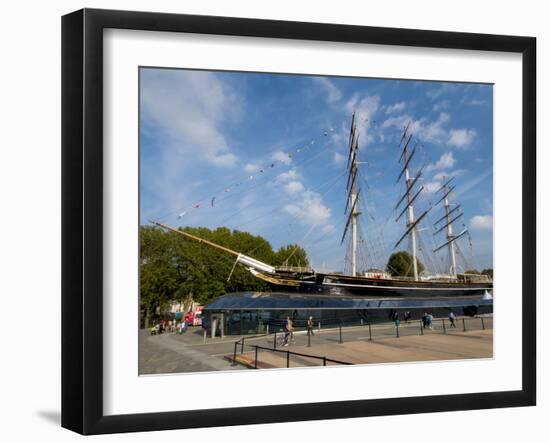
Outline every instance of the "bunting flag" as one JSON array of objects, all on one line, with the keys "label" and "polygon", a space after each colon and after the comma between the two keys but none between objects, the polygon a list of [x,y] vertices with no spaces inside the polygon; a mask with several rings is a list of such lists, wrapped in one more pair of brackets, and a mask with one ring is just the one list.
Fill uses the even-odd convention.
[{"label": "bunting flag", "polygon": [[[300,147],[294,149],[287,152],[286,154],[289,159],[292,159],[296,153],[299,153],[303,151],[307,151],[309,147],[315,144],[316,140],[320,140],[321,134],[315,138],[310,140],[310,143]],[[254,180],[254,178],[264,173],[266,168],[273,168],[279,164],[288,164],[281,160],[277,160],[261,169],[254,175],[249,175],[249,180]],[[234,188],[245,184],[245,181],[241,181],[233,184],[223,190],[224,193],[228,193]],[[325,137],[329,135],[329,132],[333,132],[336,130],[332,127],[330,127],[325,130],[321,131],[322,135]],[[217,196],[211,196],[211,206],[213,209]],[[191,207],[198,210],[201,206],[201,202],[197,202]],[[178,216],[179,219],[186,215],[187,211],[182,211]]]}]

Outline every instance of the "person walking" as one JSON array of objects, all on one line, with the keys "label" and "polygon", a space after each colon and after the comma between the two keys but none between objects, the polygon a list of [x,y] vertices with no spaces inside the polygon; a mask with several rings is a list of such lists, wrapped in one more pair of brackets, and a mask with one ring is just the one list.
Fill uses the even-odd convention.
[{"label": "person walking", "polygon": [[404,315],[404,319],[407,324],[409,323],[411,319],[411,315],[410,311],[406,311]]},{"label": "person walking", "polygon": [[315,335],[313,331],[313,321],[312,316],[310,316],[307,321],[307,334],[310,335]]},{"label": "person walking", "polygon": [[434,329],[433,328],[433,318],[432,314],[428,314],[427,317],[427,325],[430,330]]},{"label": "person walking", "polygon": [[284,322],[283,328],[284,330],[284,341],[283,346],[287,346],[289,345],[289,341],[291,328],[291,322],[289,317],[287,316]]},{"label": "person walking", "polygon": [[427,325],[427,320],[428,314],[425,312],[424,312],[421,318],[422,322],[422,325],[423,329],[426,329]]},{"label": "person walking", "polygon": [[289,318],[288,320],[289,330],[289,338],[291,342],[294,342],[294,335],[293,333],[294,329],[293,324],[293,320]]},{"label": "person walking", "polygon": [[449,318],[450,323],[450,327],[452,328],[456,328],[455,319],[456,321],[456,316],[453,311],[451,311],[448,318]]}]

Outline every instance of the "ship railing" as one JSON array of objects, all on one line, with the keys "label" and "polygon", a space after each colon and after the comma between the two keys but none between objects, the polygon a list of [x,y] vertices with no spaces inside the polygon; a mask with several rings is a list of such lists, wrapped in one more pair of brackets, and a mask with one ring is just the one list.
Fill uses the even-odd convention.
[{"label": "ship railing", "polygon": [[309,267],[295,266],[277,266],[275,267],[276,271],[288,272],[305,273],[312,273],[314,272],[313,268]]},{"label": "ship railing", "polygon": [[299,352],[295,349],[306,349],[314,351],[317,345],[335,345],[357,341],[375,341],[411,336],[438,335],[460,336],[473,333],[476,335],[485,330],[489,331],[493,330],[493,317],[489,314],[477,315],[473,317],[467,316],[456,316],[453,322],[447,317],[433,318],[430,325],[417,318],[405,321],[401,312],[397,322],[370,323],[364,320],[356,324],[343,323],[322,326],[320,322],[315,322],[312,330],[302,330],[294,329],[294,333],[286,335],[284,329],[278,329],[271,333],[261,335],[245,336],[234,342],[233,355],[228,357],[235,365],[240,363],[252,368],[264,367],[290,367],[293,361],[295,366],[336,365],[345,365],[351,363],[333,359],[313,352]]},{"label": "ship railing", "polygon": [[353,363],[338,360],[319,355],[315,355],[292,351],[288,349],[279,349],[275,347],[270,347],[257,345],[245,344],[243,336],[242,338],[234,343],[233,362],[233,366],[238,363],[237,357],[239,348],[240,348],[240,357],[245,353],[245,348],[253,349],[254,353],[254,359],[247,359],[246,363],[256,369],[258,369],[260,361],[258,356],[261,351],[278,354],[284,358],[283,362],[280,362],[276,367],[280,366],[290,368],[292,359],[290,357],[305,359],[311,362],[317,362],[319,366],[326,366],[331,364],[336,365],[352,365]]}]

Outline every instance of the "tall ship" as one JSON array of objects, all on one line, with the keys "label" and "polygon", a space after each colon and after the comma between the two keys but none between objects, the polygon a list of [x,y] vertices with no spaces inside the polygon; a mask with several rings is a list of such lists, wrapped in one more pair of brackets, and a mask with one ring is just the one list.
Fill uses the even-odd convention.
[{"label": "tall ship", "polygon": [[[235,265],[243,265],[252,275],[268,283],[273,291],[322,295],[363,297],[376,300],[395,299],[461,299],[468,300],[492,298],[493,282],[487,275],[459,273],[457,267],[457,242],[469,234],[465,226],[460,230],[455,229],[458,222],[464,215],[460,204],[451,203],[450,198],[455,188],[452,177],[446,180],[436,192],[437,202],[417,214],[415,210],[425,187],[421,185],[423,166],[413,174],[412,161],[417,152],[418,143],[409,129],[410,124],[405,127],[399,143],[399,172],[396,176],[396,185],[401,184],[403,191],[394,208],[398,214],[394,221],[404,224],[404,231],[394,246],[394,251],[407,240],[411,268],[406,276],[392,275],[388,272],[379,270],[358,271],[358,224],[361,213],[359,204],[362,198],[358,178],[359,168],[363,162],[359,162],[359,133],[354,112],[352,116],[348,142],[346,197],[346,220],[341,239],[341,245],[346,239],[349,243],[350,270],[347,274],[332,272],[319,272],[310,267],[273,266],[239,252],[153,220],[153,224],[187,238],[207,245],[235,256]],[[434,238],[442,237],[441,243],[434,248],[432,252],[446,251],[448,265],[445,273],[429,275],[422,272],[418,257],[420,224],[428,221],[428,214],[436,208],[443,211],[432,227]]]}]

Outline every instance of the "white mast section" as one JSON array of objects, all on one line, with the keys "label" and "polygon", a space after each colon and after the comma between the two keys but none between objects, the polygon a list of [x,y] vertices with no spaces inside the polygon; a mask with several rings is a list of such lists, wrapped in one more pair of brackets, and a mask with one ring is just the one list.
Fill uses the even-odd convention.
[{"label": "white mast section", "polygon": [[[413,135],[408,135],[409,123],[405,129],[402,137],[399,146],[403,146],[399,161],[403,161],[403,168],[397,179],[397,183],[404,176],[406,192],[396,205],[396,210],[406,196],[407,204],[405,209],[407,214],[407,221],[406,223],[407,231],[396,244],[395,247],[408,235],[410,243],[414,281],[419,280],[417,253],[417,226],[429,210],[425,212],[415,221],[414,209],[412,204],[421,190],[415,196],[413,188],[421,174],[422,170],[417,173],[416,177],[411,176],[409,167],[416,150],[417,143],[409,153],[408,147]],[[401,215],[396,219],[399,219]]]},{"label": "white mast section", "polygon": [[349,171],[348,176],[347,189],[349,194],[346,206],[346,212],[348,207],[350,208],[349,216],[346,224],[342,238],[342,243],[347,233],[348,226],[351,225],[351,249],[350,253],[351,265],[351,275],[356,277],[357,273],[357,219],[360,214],[358,210],[358,202],[360,190],[356,187],[356,178],[358,171],[358,162],[357,158],[358,144],[358,136],[355,121],[355,111],[352,115],[352,121],[349,140],[349,148],[348,167]]},{"label": "white mast section", "polygon": [[452,222],[450,218],[450,205],[448,195],[449,195],[448,188],[448,181],[444,186],[444,195],[445,193],[444,204],[447,227],[447,236],[449,252],[450,262],[450,276],[456,277],[457,273],[456,262],[455,245],[453,239],[454,239],[453,232]]},{"label": "white mast section", "polygon": [[416,227],[414,217],[414,209],[412,205],[411,186],[412,181],[409,170],[408,165],[408,156],[407,149],[406,145],[404,149],[403,159],[405,166],[405,181],[407,192],[407,227],[412,227],[409,234],[411,247],[411,253],[413,260],[413,270],[414,280],[417,281],[418,279],[417,251],[416,236]]},{"label": "white mast section", "polygon": [[[444,183],[440,189],[437,192],[443,191],[443,195],[437,203],[443,202],[444,214],[434,225],[437,230],[434,235],[437,235],[445,229],[446,231],[446,243],[435,249],[434,253],[446,246],[448,247],[449,265],[449,273],[451,277],[457,277],[456,252],[455,241],[468,231],[466,230],[456,236],[453,231],[453,223],[464,215],[460,210],[460,205],[456,205],[452,210],[449,196],[455,187],[448,184],[453,180],[453,178],[445,181],[444,177]],[[445,225],[439,228],[437,226],[441,221],[445,221]]]}]

